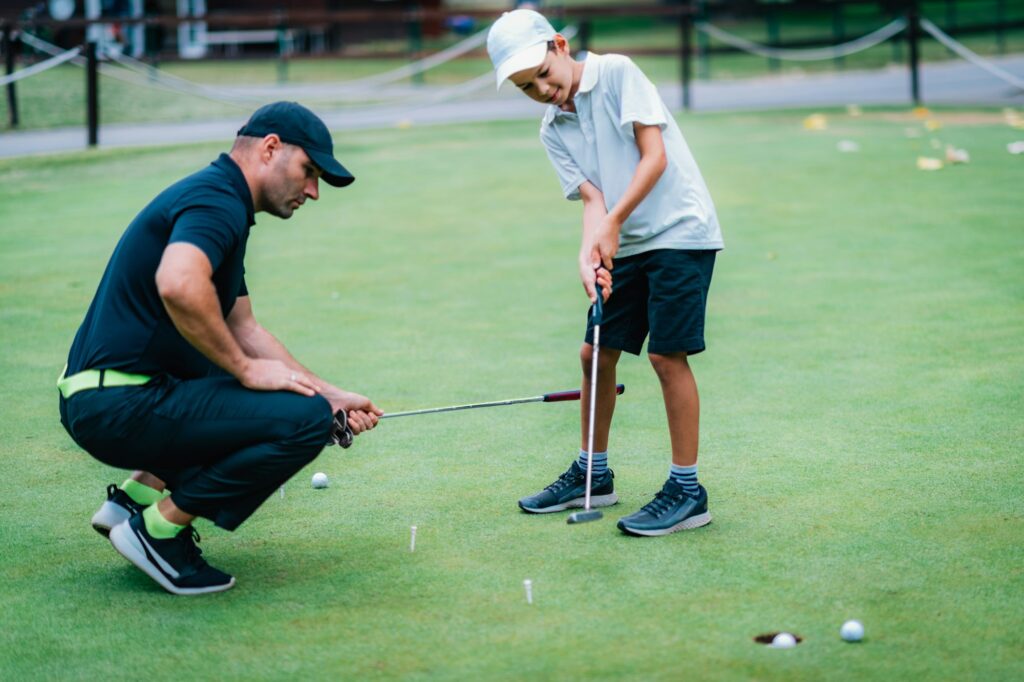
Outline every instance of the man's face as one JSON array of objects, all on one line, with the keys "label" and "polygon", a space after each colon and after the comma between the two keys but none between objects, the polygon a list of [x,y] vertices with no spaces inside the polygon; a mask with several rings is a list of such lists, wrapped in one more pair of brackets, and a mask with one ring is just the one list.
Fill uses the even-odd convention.
[{"label": "man's face", "polygon": [[574,93],[573,88],[574,70],[567,43],[561,36],[556,36],[554,49],[549,49],[540,65],[534,68],[526,69],[512,74],[508,79],[529,97],[536,101],[561,107],[566,104]]},{"label": "man's face", "polygon": [[321,173],[303,149],[297,146],[282,143],[275,151],[268,170],[268,179],[264,187],[263,210],[278,217],[287,219],[308,199],[318,200],[318,183]]}]

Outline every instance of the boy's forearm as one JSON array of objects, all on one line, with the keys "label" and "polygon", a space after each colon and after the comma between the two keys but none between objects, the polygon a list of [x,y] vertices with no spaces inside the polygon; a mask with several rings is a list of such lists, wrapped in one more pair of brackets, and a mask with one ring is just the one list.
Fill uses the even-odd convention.
[{"label": "boy's forearm", "polygon": [[667,160],[663,156],[646,156],[641,159],[630,183],[620,199],[607,214],[619,225],[623,224],[637,207],[655,186],[665,170]]},{"label": "boy's forearm", "polygon": [[585,202],[583,213],[583,226],[581,244],[579,257],[581,264],[585,263],[592,266],[591,257],[595,236],[598,228],[607,214],[602,197],[600,200],[594,199]]},{"label": "boy's forearm", "polygon": [[660,127],[653,125],[648,126],[634,123],[634,132],[636,143],[640,153],[640,159],[632,178],[621,198],[609,212],[609,218],[617,225],[623,224],[636,208],[651,191],[661,177],[668,163]]}]

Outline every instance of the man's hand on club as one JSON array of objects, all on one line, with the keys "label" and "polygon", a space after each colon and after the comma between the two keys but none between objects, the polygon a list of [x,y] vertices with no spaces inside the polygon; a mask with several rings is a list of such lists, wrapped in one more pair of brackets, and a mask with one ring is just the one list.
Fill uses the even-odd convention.
[{"label": "man's hand on club", "polygon": [[376,426],[383,411],[376,407],[370,399],[359,394],[342,390],[335,387],[328,387],[319,391],[329,402],[333,412],[344,410],[347,414],[349,426],[355,435],[368,430]]}]

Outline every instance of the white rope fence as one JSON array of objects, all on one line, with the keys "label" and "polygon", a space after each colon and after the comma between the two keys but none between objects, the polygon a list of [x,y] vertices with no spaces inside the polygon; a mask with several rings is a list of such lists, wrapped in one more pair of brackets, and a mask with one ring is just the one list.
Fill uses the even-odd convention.
[{"label": "white rope fence", "polygon": [[48,59],[0,78],[0,86],[5,86],[9,84],[37,74],[58,66],[78,57],[81,51],[80,46],[53,56]]},{"label": "white rope fence", "polygon": [[490,25],[488,27],[456,44],[422,59],[390,71],[344,82],[343,85],[357,89],[394,82],[419,74],[469,52],[483,44],[486,40]]},{"label": "white rope fence", "polygon": [[853,41],[824,48],[796,49],[775,48],[755,43],[746,39],[727,32],[707,22],[696,22],[695,27],[721,42],[746,52],[770,58],[799,61],[815,61],[832,59],[848,56],[874,47],[890,39],[905,29],[907,25],[906,19],[898,18],[886,25]]},{"label": "white rope fence", "polygon": [[[302,97],[306,101],[324,104],[369,104],[370,100],[425,105],[466,96],[484,88],[493,77],[490,71],[467,81],[448,87],[425,89],[421,92],[391,92],[377,87],[427,71],[475,49],[486,41],[489,27],[460,42],[425,58],[390,71],[354,80],[323,84],[322,94]],[[200,97],[212,101],[243,108],[272,101],[274,96],[250,94],[198,83],[170,74],[124,54],[109,51],[104,56],[123,69],[114,69],[111,64],[99,64],[101,74],[130,84]],[[28,45],[38,50],[52,55],[63,54],[59,47],[24,32],[21,39]],[[77,52],[62,59],[81,66],[86,62]],[[574,26],[567,26],[561,33],[568,39],[574,37],[578,29]]]},{"label": "white rope fence", "polygon": [[1010,73],[986,60],[949,36],[928,19],[920,18],[920,27],[943,45],[971,63],[985,70],[1018,89],[1024,91],[1024,81]]}]

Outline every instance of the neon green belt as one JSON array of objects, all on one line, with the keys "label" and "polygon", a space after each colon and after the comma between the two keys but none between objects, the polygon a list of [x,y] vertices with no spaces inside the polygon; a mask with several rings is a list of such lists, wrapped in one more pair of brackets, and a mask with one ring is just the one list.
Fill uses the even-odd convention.
[{"label": "neon green belt", "polygon": [[151,381],[152,377],[144,375],[128,374],[113,369],[85,370],[69,376],[65,376],[66,370],[66,365],[56,385],[62,395],[66,400],[79,391],[107,387],[142,385]]}]

